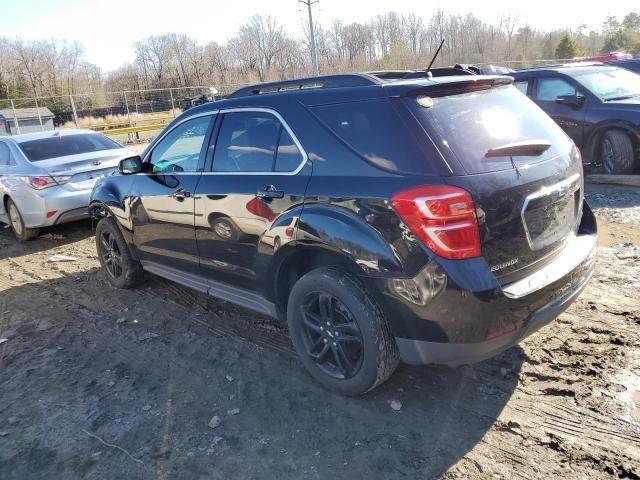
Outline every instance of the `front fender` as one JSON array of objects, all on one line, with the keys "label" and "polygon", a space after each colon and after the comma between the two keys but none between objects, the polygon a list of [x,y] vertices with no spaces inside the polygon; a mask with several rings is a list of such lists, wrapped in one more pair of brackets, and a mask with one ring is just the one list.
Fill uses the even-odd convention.
[{"label": "front fender", "polygon": [[135,179],[134,175],[127,176],[121,175],[103,178],[96,183],[92,192],[89,204],[89,209],[91,216],[95,218],[110,215],[114,217],[120,227],[123,234],[130,244],[133,227],[131,219],[128,191],[129,193]]}]

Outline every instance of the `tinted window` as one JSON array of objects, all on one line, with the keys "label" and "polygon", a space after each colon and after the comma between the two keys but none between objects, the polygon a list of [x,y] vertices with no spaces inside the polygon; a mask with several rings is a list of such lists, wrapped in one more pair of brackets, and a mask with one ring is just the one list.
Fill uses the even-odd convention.
[{"label": "tinted window", "polygon": [[211,119],[211,116],[203,116],[186,121],[175,128],[155,146],[151,154],[150,162],[153,166],[151,171],[155,173],[170,172],[193,172],[197,171],[199,161],[202,153],[202,149]]},{"label": "tinted window", "polygon": [[279,140],[276,159],[276,172],[290,172],[295,170],[300,166],[302,159],[302,154],[291,136],[285,128],[281,128],[280,138]]},{"label": "tinted window", "polygon": [[269,172],[274,170],[275,153],[280,136],[281,124],[277,118],[270,114],[262,112],[231,112],[224,115],[217,140],[213,164],[213,170],[223,172]]},{"label": "tinted window", "polygon": [[575,79],[596,95],[604,100],[616,98],[633,97],[640,95],[640,75],[618,68],[609,68],[596,71],[576,74]]},{"label": "tinted window", "polygon": [[560,78],[539,78],[537,82],[537,91],[536,98],[540,101],[548,101],[555,102],[558,96],[567,95],[577,95],[578,93],[575,87],[565,80]]},{"label": "tinted window", "polygon": [[11,151],[8,145],[4,142],[0,142],[0,167],[4,166],[15,165],[15,161],[13,159]]},{"label": "tinted window", "polygon": [[567,151],[569,147],[568,138],[552,119],[530,100],[516,91],[515,87],[507,86],[478,92],[433,98],[433,106],[428,108],[419,106],[415,98],[407,98],[407,103],[432,137],[445,157],[457,160],[468,174],[481,173],[514,168],[510,156],[487,157],[488,150],[516,142],[531,140],[548,140],[553,146],[539,156],[513,156],[514,164],[524,164],[538,162]]},{"label": "tinted window", "polygon": [[433,169],[426,160],[427,156],[417,143],[417,139],[409,130],[407,126],[387,99],[345,103],[311,108],[312,112],[339,138],[359,154],[375,165],[388,170],[409,172],[432,173]]},{"label": "tinted window", "polygon": [[20,142],[19,146],[29,160],[33,162],[38,161],[65,156],[122,148],[119,144],[101,134],[87,134],[57,135],[51,137],[28,141]]},{"label": "tinted window", "polygon": [[514,82],[514,86],[525,95],[527,94],[528,84],[529,83],[528,80],[523,80],[525,81],[520,81]]}]

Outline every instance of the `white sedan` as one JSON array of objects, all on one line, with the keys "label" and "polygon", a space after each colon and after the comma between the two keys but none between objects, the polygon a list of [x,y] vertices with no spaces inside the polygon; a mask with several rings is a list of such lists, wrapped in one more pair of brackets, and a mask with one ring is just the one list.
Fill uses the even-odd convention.
[{"label": "white sedan", "polygon": [[118,161],[137,154],[101,134],[88,130],[58,130],[0,137],[0,222],[9,223],[19,240],[27,240],[37,237],[41,227],[73,221],[88,217],[88,202],[93,187],[97,179],[117,172]]}]

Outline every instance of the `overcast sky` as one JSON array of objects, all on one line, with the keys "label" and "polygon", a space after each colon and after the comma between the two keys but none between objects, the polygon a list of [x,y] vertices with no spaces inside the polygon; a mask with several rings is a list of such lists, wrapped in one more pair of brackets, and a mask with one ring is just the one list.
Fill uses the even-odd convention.
[{"label": "overcast sky", "polygon": [[[247,18],[256,13],[272,15],[293,35],[302,36],[302,22],[306,20],[306,12],[296,0],[234,0],[219,2],[211,0],[111,0],[98,2],[89,0],[0,0],[0,35],[30,39],[52,38],[79,40],[86,48],[86,59],[108,71],[134,59],[133,43],[149,35],[171,32],[185,33],[204,43],[211,41],[223,43],[234,35]],[[522,22],[542,30],[551,30],[559,28],[574,28],[581,23],[586,23],[589,29],[599,29],[606,15],[615,15],[621,18],[630,11],[640,10],[640,2],[636,0],[617,0],[609,2],[556,0],[517,1],[437,0],[322,0],[313,7],[320,24],[328,27],[336,18],[346,22],[358,21],[363,22],[378,14],[394,10],[400,13],[414,13],[427,18],[439,7],[449,13],[464,14],[472,12],[486,22],[496,22],[499,17],[508,13],[518,15]]]}]

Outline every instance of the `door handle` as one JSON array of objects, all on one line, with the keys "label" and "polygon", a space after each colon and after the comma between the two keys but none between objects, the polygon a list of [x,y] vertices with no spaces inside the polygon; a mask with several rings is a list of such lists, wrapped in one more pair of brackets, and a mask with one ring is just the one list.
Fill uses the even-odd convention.
[{"label": "door handle", "polygon": [[284,198],[284,192],[279,190],[273,185],[267,185],[263,190],[256,193],[256,197],[261,198],[267,198],[271,199],[278,198]]},{"label": "door handle", "polygon": [[191,196],[190,192],[186,191],[182,188],[180,188],[170,195],[171,198],[174,198],[179,201],[183,201],[185,198],[189,198]]}]

